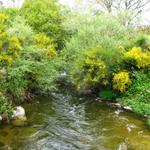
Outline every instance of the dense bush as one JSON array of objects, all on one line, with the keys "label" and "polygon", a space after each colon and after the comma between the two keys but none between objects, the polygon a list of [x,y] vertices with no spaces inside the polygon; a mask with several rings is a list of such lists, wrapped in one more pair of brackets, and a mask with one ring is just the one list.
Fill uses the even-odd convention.
[{"label": "dense bush", "polygon": [[35,48],[38,48],[42,50],[41,53],[43,56],[43,57],[51,59],[56,57],[57,56],[56,45],[54,42],[54,40],[48,37],[43,33],[42,33],[35,35],[34,40],[35,38]]},{"label": "dense bush", "polygon": [[10,102],[8,102],[8,101],[4,95],[0,92],[0,116],[1,116],[3,120],[9,120],[11,117],[13,113],[14,109],[14,108]]},{"label": "dense bush", "polygon": [[18,59],[20,55],[20,50],[21,52],[22,48],[18,39],[15,35],[9,36],[6,31],[6,27],[5,22],[6,24],[7,16],[4,14],[0,14],[0,40],[1,38],[0,43],[0,59],[1,65],[7,65],[14,61],[14,60]]},{"label": "dense bush", "polygon": [[98,86],[101,82],[105,82],[106,74],[106,68],[105,63],[101,60],[101,56],[100,56],[98,51],[90,50],[92,51],[87,51],[84,55],[82,59],[78,62],[77,62],[75,67],[72,73],[74,79],[72,80],[76,80],[75,83],[79,89],[82,88],[90,88]]}]

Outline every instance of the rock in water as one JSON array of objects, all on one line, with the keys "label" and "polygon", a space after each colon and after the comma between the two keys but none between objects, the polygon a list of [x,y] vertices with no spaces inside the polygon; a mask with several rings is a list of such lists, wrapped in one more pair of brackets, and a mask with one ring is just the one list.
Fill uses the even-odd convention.
[{"label": "rock in water", "polygon": [[22,118],[26,116],[25,113],[25,111],[23,107],[19,106],[15,108],[17,109],[15,110],[12,116],[13,119],[17,119]]},{"label": "rock in water", "polygon": [[132,108],[128,106],[125,106],[124,109],[131,111],[132,111]]},{"label": "rock in water", "polygon": [[3,118],[2,117],[0,114],[0,122],[1,122]]},{"label": "rock in water", "polygon": [[12,117],[12,124],[15,126],[23,126],[27,124],[26,120],[27,122],[27,119],[25,113],[25,111],[23,107],[19,106],[17,107],[16,108],[16,109],[13,114]]}]

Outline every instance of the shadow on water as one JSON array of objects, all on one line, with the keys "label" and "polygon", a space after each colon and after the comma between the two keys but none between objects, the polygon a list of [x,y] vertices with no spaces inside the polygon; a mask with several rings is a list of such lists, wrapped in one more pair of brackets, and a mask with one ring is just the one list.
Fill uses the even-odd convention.
[{"label": "shadow on water", "polygon": [[130,112],[126,112],[109,106],[105,103],[96,101],[91,98],[79,97],[69,93],[58,93],[51,96],[43,97],[38,97],[36,103],[28,104],[24,105],[26,112],[28,120],[27,124],[21,127],[16,127],[12,125],[5,125],[0,128],[0,149],[9,150],[150,150],[150,131],[146,127],[144,123],[140,117]]}]

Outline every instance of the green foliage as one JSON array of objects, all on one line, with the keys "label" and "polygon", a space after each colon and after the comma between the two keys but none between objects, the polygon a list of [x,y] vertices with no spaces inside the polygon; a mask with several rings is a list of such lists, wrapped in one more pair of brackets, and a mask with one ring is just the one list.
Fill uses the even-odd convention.
[{"label": "green foliage", "polygon": [[150,118],[148,118],[146,122],[148,126],[149,128],[150,126]]},{"label": "green foliage", "polygon": [[0,40],[1,38],[0,43],[0,59],[1,65],[7,65],[14,61],[14,60],[18,59],[20,55],[20,50],[21,52],[22,48],[19,41],[17,37],[13,35],[12,36],[8,36],[8,35],[5,30],[7,30],[4,28],[6,28],[5,24],[7,19],[7,16],[4,14],[0,14]]},{"label": "green foliage", "polygon": [[40,32],[44,33],[49,36],[53,38],[58,45],[59,50],[64,44],[65,32],[62,25],[63,16],[61,14],[60,9],[61,9],[59,5],[57,4],[55,0],[26,0],[22,8],[21,9],[21,13],[26,19],[28,23],[36,32]]},{"label": "green foliage", "polygon": [[[117,57],[120,58],[119,53],[118,47],[121,45],[124,47],[128,42],[128,32],[126,28],[120,25],[118,21],[114,18],[111,16],[100,15],[98,16],[91,16],[89,17],[85,15],[81,16],[83,17],[76,17],[77,20],[70,22],[70,19],[68,22],[67,28],[73,32],[74,33],[72,37],[69,41],[66,42],[66,46],[63,51],[64,59],[67,60],[68,65],[72,63],[75,60],[80,57],[82,57],[81,55],[86,51],[90,49],[95,49],[96,45],[100,45],[101,49],[102,52],[103,50],[103,55],[102,55],[109,63],[110,64],[114,64],[111,62],[116,61],[118,61],[118,59],[113,59]],[[78,22],[78,24],[77,25],[73,22]]]},{"label": "green foliage", "polygon": [[150,79],[150,72],[148,69],[147,71],[143,72],[145,71],[138,72],[134,72],[133,77],[134,78],[131,85],[128,90],[128,91],[123,94],[121,98],[118,99],[118,101],[124,105],[131,106],[136,113],[139,113],[143,115],[150,115],[150,85],[149,87]]},{"label": "green foliage", "polygon": [[112,90],[103,90],[101,91],[100,91],[98,95],[99,95],[99,97],[104,99],[108,99],[112,100],[112,99],[116,98],[117,94],[116,96],[116,92],[115,94]]},{"label": "green foliage", "polygon": [[5,92],[10,94],[15,102],[19,103],[24,101],[25,100],[29,100],[30,98],[30,93],[32,93],[32,91],[39,90],[42,92],[49,92],[56,89],[56,81],[58,77],[59,73],[58,69],[59,69],[60,62],[54,61],[48,61],[44,60],[40,62],[33,60],[22,60],[14,62],[9,68],[8,68],[6,77],[1,82],[1,86],[4,90]]},{"label": "green foliage", "polygon": [[[67,27],[73,34],[71,40],[67,41],[66,46],[61,54],[66,62],[66,70],[70,70],[68,71],[77,75],[75,76],[71,74],[71,81],[76,84],[77,83],[83,84],[84,89],[87,85],[90,87],[92,82],[92,88],[95,83],[95,88],[99,85],[107,84],[111,77],[113,72],[118,72],[120,69],[122,61],[124,49],[119,47],[120,45],[125,46],[128,42],[128,32],[126,28],[119,23],[116,19],[111,16],[103,15],[93,16],[87,17],[86,15],[80,16],[80,15],[75,17],[75,19],[79,19],[64,24],[68,26]],[[89,50],[91,51],[88,58],[90,62],[87,62],[87,59],[84,54],[89,52]],[[92,57],[92,53],[96,53],[93,59]],[[78,23],[74,25],[74,24],[75,21]]]},{"label": "green foliage", "polygon": [[150,50],[150,36],[146,35],[142,35],[144,34],[141,35],[141,33],[134,41],[133,43],[134,43],[136,47],[140,47],[144,49]]},{"label": "green foliage", "polygon": [[17,17],[14,17],[11,23],[9,28],[7,30],[8,35],[10,36],[15,35],[19,40],[22,45],[25,46],[30,44],[30,46],[33,42],[33,36],[34,34],[31,28],[26,22],[26,21],[23,17],[19,16],[15,16]]},{"label": "green foliage", "polygon": [[48,59],[55,58],[57,56],[57,52],[55,48],[56,46],[54,43],[53,39],[52,39],[48,37],[43,33],[39,33],[41,34],[38,34],[34,37],[36,45],[35,44],[35,48],[37,48],[41,49],[41,54],[43,57],[44,58],[50,58]]},{"label": "green foliage", "polygon": [[10,102],[8,102],[8,101],[2,93],[0,91],[0,113],[1,117],[5,120],[9,120],[11,117],[13,113],[14,109]]},{"label": "green foliage", "polygon": [[16,15],[17,16],[19,14],[19,10],[15,8],[2,8],[4,9],[0,9],[0,13],[7,15],[9,19],[8,18],[6,24],[7,22],[7,26],[9,26],[14,19]]},{"label": "green foliage", "polygon": [[91,88],[96,86],[101,82],[103,82],[106,77],[106,68],[105,64],[101,59],[99,54],[98,51],[94,50],[90,51],[88,51],[84,54],[83,59],[76,63],[76,68],[74,68],[73,72],[73,76],[76,80],[75,83],[79,89],[82,88]]}]

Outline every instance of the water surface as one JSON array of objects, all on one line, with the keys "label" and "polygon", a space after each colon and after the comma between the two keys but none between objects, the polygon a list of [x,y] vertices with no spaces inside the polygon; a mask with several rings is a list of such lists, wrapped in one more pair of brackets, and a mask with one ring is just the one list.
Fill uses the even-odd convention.
[{"label": "water surface", "polygon": [[53,96],[45,97],[38,97],[37,99],[39,102],[24,105],[26,112],[28,120],[26,125],[19,127],[11,125],[5,125],[0,128],[0,149],[19,150],[127,150],[150,150],[150,130],[146,126],[141,118],[130,112],[126,112],[110,106],[105,103],[97,101],[92,98],[84,98],[69,94],[60,94],[53,94]]}]

